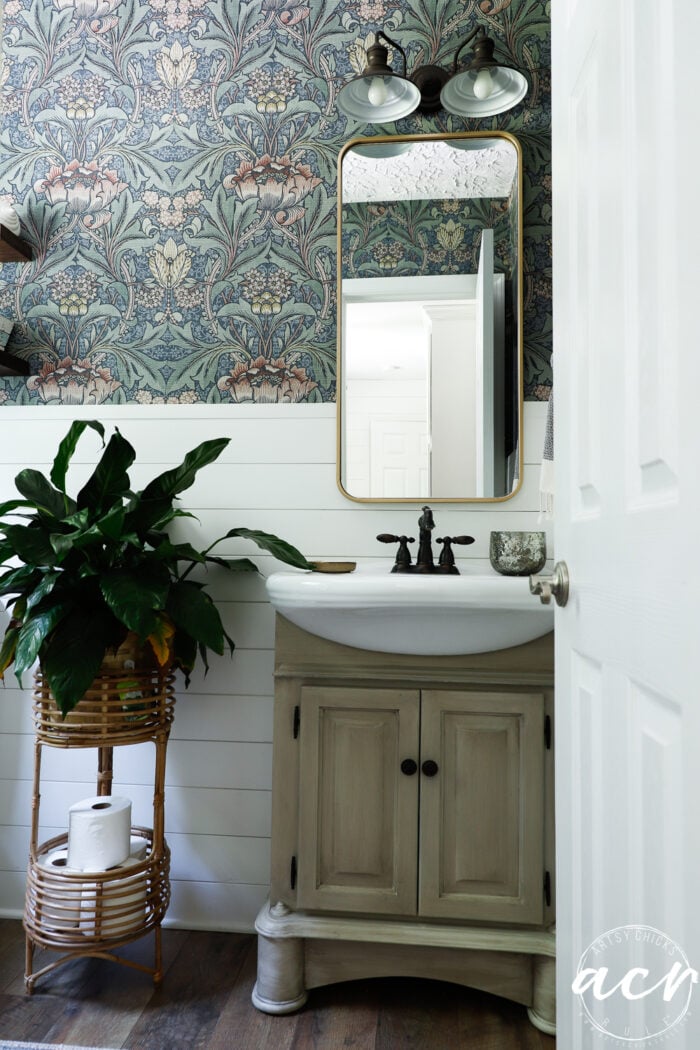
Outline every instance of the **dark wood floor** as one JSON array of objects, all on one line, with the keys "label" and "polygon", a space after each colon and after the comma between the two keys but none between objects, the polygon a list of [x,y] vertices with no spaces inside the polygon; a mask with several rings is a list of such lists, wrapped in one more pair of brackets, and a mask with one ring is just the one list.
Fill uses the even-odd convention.
[{"label": "dark wood floor", "polygon": [[[256,942],[253,936],[166,930],[163,935],[165,980],[157,991],[148,976],[132,969],[97,959],[73,960],[38,981],[33,997],[24,993],[24,936],[20,921],[0,920],[0,1037],[12,1040],[143,1050],[427,1050],[555,1050],[555,1040],[538,1032],[527,1020],[525,1009],[501,999],[440,982],[411,979],[385,979],[342,984],[312,991],[307,1006],[295,1015],[277,1017],[261,1014],[251,1005],[250,996],[255,978]],[[152,943],[148,937],[121,951],[136,961],[152,965]]]}]

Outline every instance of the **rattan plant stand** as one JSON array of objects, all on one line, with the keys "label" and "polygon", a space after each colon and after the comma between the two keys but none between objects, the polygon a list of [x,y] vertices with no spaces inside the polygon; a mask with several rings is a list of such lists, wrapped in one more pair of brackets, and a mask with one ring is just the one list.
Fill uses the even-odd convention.
[{"label": "rattan plant stand", "polygon": [[[164,783],[167,744],[174,711],[174,674],[154,663],[142,671],[127,644],[103,664],[100,675],[73,711],[63,720],[40,670],[36,672],[33,699],[35,754],[31,836],[24,915],[26,939],[25,986],[30,995],[38,979],[66,962],[84,955],[106,959],[149,973],[156,984],[162,980],[161,924],[170,900],[169,864],[170,854],[164,835]],[[61,871],[61,859],[48,863],[47,854],[67,845],[68,834],[38,843],[42,752],[44,747],[97,749],[97,795],[111,795],[113,772],[113,749],[122,745],[148,743],[154,744],[153,793],[153,828],[132,825],[131,836],[142,841],[142,858],[131,860],[128,865],[100,872]],[[154,930],[154,966],[150,968],[116,954],[116,950]],[[34,955],[36,947],[61,955],[34,971]]]}]

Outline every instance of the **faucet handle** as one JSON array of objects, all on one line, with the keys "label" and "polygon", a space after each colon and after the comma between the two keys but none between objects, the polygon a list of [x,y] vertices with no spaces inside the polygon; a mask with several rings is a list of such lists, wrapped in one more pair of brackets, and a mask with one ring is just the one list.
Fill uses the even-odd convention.
[{"label": "faucet handle", "polygon": [[454,537],[445,536],[437,538],[437,543],[444,545],[439,558],[438,571],[442,573],[451,574],[460,574],[456,566],[454,556],[452,549],[452,544],[464,545],[468,545],[476,541],[473,537],[463,535]]},{"label": "faucet handle", "polygon": [[390,543],[397,542],[399,545],[396,556],[395,563],[392,569],[392,573],[410,572],[412,567],[411,564],[411,556],[407,544],[415,542],[415,538],[404,535],[401,536],[385,533],[377,535],[377,540],[383,543]]}]

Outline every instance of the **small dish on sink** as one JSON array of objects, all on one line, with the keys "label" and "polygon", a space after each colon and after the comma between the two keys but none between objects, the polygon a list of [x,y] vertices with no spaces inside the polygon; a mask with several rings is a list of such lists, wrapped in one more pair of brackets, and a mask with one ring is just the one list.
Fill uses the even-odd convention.
[{"label": "small dish on sink", "polygon": [[354,571],[357,563],[354,561],[311,561],[310,564],[315,572],[328,573],[348,573]]}]

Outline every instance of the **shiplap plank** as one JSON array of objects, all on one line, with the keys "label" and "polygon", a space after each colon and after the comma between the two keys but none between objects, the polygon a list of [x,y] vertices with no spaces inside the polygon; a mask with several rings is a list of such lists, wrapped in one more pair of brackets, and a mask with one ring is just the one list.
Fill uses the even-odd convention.
[{"label": "shiplap plank", "polygon": [[188,835],[171,833],[167,838],[171,851],[171,879],[205,883],[240,883],[267,886],[269,880],[270,858],[270,841],[266,838],[241,838],[219,835]]},{"label": "shiplap plank", "polygon": [[173,880],[171,901],[164,925],[190,929],[223,930],[234,932],[253,932],[256,917],[267,897],[268,889],[267,885],[249,885],[229,883],[203,883]]},{"label": "shiplap plank", "polygon": [[[268,837],[270,833],[271,799],[269,790],[208,789],[166,785],[165,820],[166,837],[175,833],[190,833],[244,837]],[[94,782],[54,782],[44,780],[42,784],[41,819],[48,826],[67,828],[69,806],[94,793]],[[14,793],[11,797],[3,791],[11,782],[0,780],[0,827],[19,826],[28,828],[31,816],[31,779],[13,781]],[[120,783],[116,786],[119,792],[132,800],[132,819],[134,823],[150,827],[152,815],[152,790],[146,786]]]},{"label": "shiplap plank", "polygon": [[26,864],[22,871],[0,871],[0,917],[7,918],[18,918],[22,916],[23,912],[26,882]]},{"label": "shiplap plank", "polygon": [[[253,650],[247,650],[237,647],[232,657],[226,652],[222,657],[212,653],[209,658],[209,670],[206,674],[200,661],[193,671],[189,690],[184,689],[181,675],[177,676],[177,694],[182,703],[186,703],[190,696],[205,695],[248,696],[270,696],[273,691],[273,677],[274,667],[273,638],[271,633],[268,640],[269,648]],[[216,727],[212,727],[212,738],[216,738]]]},{"label": "shiplap plank", "polygon": [[211,739],[213,728],[216,739],[232,741],[272,742],[273,696],[199,696],[191,693],[177,702],[175,719],[171,733],[172,739],[188,740],[202,740]]},{"label": "shiplap plank", "polygon": [[[224,742],[213,739],[188,741],[171,740],[168,750],[166,785],[213,788],[232,788],[256,790],[269,788],[271,773],[271,744],[262,742]],[[96,768],[94,749],[72,749],[69,754],[64,749],[44,748],[42,763],[42,776],[48,780],[89,782],[92,773]],[[152,776],[153,755],[149,744],[120,747],[115,759],[114,783],[150,784]],[[0,768],[19,777],[20,771],[33,769],[33,738],[28,735],[5,735],[0,738]]]},{"label": "shiplap plank", "polygon": [[544,442],[548,406],[548,402],[530,402],[525,405],[523,455],[525,464],[541,464]]},{"label": "shiplap plank", "polygon": [[[180,461],[188,450],[205,440],[229,437],[231,442],[220,454],[220,463],[249,462],[297,463],[312,462],[335,461],[336,413],[334,404],[303,406],[252,406],[222,411],[213,406],[159,406],[156,411],[129,406],[100,406],[99,411],[64,410],[56,406],[47,411],[21,408],[2,408],[3,419],[10,427],[16,440],[4,443],[2,461],[22,467],[31,464],[38,468],[51,464],[58,443],[67,431],[73,418],[99,418],[108,432],[116,425],[137,451],[137,461],[165,469]],[[78,444],[73,459],[74,464],[93,462],[101,450],[99,435],[85,432]]]}]

